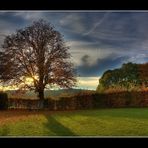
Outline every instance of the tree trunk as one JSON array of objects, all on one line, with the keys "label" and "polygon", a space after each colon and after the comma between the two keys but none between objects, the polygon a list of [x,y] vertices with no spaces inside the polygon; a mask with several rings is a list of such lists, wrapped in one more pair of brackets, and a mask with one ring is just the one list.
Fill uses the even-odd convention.
[{"label": "tree trunk", "polygon": [[56,99],[54,102],[54,109],[56,112],[57,108]]},{"label": "tree trunk", "polygon": [[39,90],[38,95],[38,96],[40,100],[44,100],[44,90]]},{"label": "tree trunk", "polygon": [[38,95],[40,103],[39,104],[39,108],[42,109],[44,108],[44,90],[39,90],[38,93]]}]

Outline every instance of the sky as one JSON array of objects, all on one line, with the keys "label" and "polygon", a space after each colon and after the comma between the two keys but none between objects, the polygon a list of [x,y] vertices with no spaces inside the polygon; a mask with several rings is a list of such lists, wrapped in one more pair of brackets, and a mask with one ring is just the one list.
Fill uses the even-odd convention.
[{"label": "sky", "polygon": [[124,63],[130,62],[139,63],[143,63],[148,62],[148,11],[93,11],[87,10],[89,11],[0,11],[0,45],[2,44],[5,36],[14,32],[19,29],[32,24],[32,22],[41,19],[43,19],[50,23],[63,35],[67,45],[70,46],[69,52],[71,53],[73,62],[77,71],[78,79],[78,88],[91,89],[95,90],[99,82],[99,79],[106,70],[111,69],[119,68]]}]

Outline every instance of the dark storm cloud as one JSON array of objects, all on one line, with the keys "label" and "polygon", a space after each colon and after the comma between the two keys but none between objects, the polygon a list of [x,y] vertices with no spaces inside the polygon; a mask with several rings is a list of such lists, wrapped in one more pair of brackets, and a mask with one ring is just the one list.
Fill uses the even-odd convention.
[{"label": "dark storm cloud", "polygon": [[112,54],[113,55],[110,55],[107,57],[103,59],[97,59],[96,63],[95,63],[91,65],[89,63],[89,59],[92,58],[87,55],[84,55],[81,59],[82,62],[80,66],[77,67],[77,72],[80,74],[78,75],[85,77],[83,76],[87,77],[92,76],[94,77],[102,75],[103,73],[104,72],[109,69],[113,69],[119,67],[120,67],[120,66],[122,62],[127,60],[129,57],[126,56],[122,57],[123,56],[119,57],[116,57],[116,56]]},{"label": "dark storm cloud", "polygon": [[82,64],[83,65],[84,65],[88,66],[89,64],[90,56],[89,55],[85,55],[81,58]]},{"label": "dark storm cloud", "polygon": [[148,36],[148,28],[147,30],[148,23],[148,19],[145,19],[148,17],[148,13],[125,13],[119,13],[115,12],[117,13],[110,13],[108,16],[100,25],[96,26],[95,25],[95,29],[93,29],[86,35],[92,38],[96,41],[100,41],[103,44],[107,46],[111,47],[115,49],[118,49],[122,47],[132,50],[137,47],[138,44],[140,48],[140,46],[142,41],[146,39]]},{"label": "dark storm cloud", "polygon": [[9,23],[16,25],[18,24],[22,24],[26,22],[24,18],[17,16],[16,17],[16,13],[10,12],[5,12],[1,13],[0,11],[0,20],[2,21],[3,20]]}]

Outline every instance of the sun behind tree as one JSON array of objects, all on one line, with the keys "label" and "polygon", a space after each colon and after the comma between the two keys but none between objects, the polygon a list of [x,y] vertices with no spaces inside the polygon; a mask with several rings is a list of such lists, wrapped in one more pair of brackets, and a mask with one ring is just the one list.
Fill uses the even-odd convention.
[{"label": "sun behind tree", "polygon": [[[6,36],[4,43],[0,52],[0,81],[8,85],[9,86],[14,85],[19,86],[21,83],[21,89],[35,90],[36,93],[38,93],[39,98],[43,100],[44,98],[44,90],[47,86],[47,85],[51,86],[56,84],[58,86],[64,88],[70,88],[76,85],[76,80],[73,65],[69,60],[71,56],[68,51],[69,47],[66,46],[62,35],[51,26],[51,24],[43,20],[40,20],[35,22],[30,26],[23,29],[17,30],[14,34]],[[32,83],[26,83],[26,78],[32,79]]]}]

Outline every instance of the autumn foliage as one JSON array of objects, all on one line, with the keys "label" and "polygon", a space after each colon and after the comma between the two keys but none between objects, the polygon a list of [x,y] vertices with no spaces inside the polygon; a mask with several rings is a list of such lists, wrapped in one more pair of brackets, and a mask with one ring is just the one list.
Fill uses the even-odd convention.
[{"label": "autumn foliage", "polygon": [[[148,107],[148,92],[146,91],[130,91],[132,92],[126,91],[121,91],[123,92],[102,93],[86,92],[82,92],[74,96],[66,97],[61,97],[57,100],[54,100],[50,98],[45,99],[44,102],[44,109],[51,110],[74,110],[89,109],[108,108],[135,107]],[[10,99],[6,99],[7,108],[10,109],[24,109],[35,110],[42,109],[40,106],[41,100],[37,99],[38,100],[22,99],[8,98]]]},{"label": "autumn foliage", "polygon": [[138,90],[147,91],[148,89],[148,63],[143,64],[127,63],[125,64],[123,64],[121,68],[112,70],[107,70],[103,75],[99,81],[99,86],[98,84],[97,91],[100,92],[115,92],[130,91],[134,90],[135,91],[140,91]]},{"label": "autumn foliage", "polygon": [[[44,89],[46,88],[50,89],[51,87],[55,85],[59,87],[66,88],[70,88],[75,86],[76,80],[74,72],[74,67],[70,60],[71,55],[68,50],[70,48],[65,44],[64,39],[60,32],[56,31],[52,25],[43,20],[36,21],[31,25],[26,27],[18,30],[14,33],[5,37],[0,54],[0,82],[5,84],[9,86],[14,85],[21,89],[34,90],[42,101],[44,98]],[[26,83],[26,78],[32,79],[32,83]]]}]

